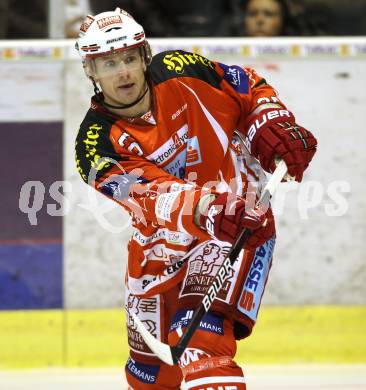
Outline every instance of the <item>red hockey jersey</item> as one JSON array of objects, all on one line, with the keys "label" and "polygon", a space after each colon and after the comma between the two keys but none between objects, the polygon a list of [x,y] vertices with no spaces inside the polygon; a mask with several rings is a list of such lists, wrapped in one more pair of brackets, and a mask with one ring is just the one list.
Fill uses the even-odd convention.
[{"label": "red hockey jersey", "polygon": [[261,105],[269,103],[281,103],[275,90],[252,69],[226,65],[209,60],[199,55],[181,51],[168,51],[154,56],[148,71],[153,103],[152,111],[137,120],[117,117],[100,106],[94,96],[91,107],[81,125],[76,142],[76,158],[77,168],[83,180],[120,204],[131,214],[135,230],[129,242],[128,274],[127,279],[129,290],[136,295],[150,296],[167,290],[183,278],[187,255],[198,243],[211,238],[195,224],[193,218],[195,208],[203,194],[212,191],[218,192],[231,191],[241,196],[247,191],[249,182],[260,184],[266,178],[257,160],[253,158],[245,147],[246,123],[249,115]]}]

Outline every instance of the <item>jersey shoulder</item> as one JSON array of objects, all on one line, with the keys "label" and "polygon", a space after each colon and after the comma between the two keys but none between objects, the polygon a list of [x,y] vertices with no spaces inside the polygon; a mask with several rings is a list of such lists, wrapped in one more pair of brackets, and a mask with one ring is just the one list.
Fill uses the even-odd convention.
[{"label": "jersey shoulder", "polygon": [[216,88],[221,89],[220,83],[222,82],[222,77],[217,72],[217,63],[206,58],[196,53],[192,53],[181,50],[177,50],[173,51],[164,51],[154,56],[150,65],[149,66],[149,74],[155,85],[171,79],[182,77],[194,78],[199,79],[207,83]]},{"label": "jersey shoulder", "polygon": [[90,182],[90,180],[97,179],[102,176],[113,166],[113,160],[121,160],[120,155],[116,153],[110,138],[110,132],[114,122],[112,118],[110,119],[102,115],[90,108],[80,126],[75,143],[75,158],[78,171],[85,182]]}]

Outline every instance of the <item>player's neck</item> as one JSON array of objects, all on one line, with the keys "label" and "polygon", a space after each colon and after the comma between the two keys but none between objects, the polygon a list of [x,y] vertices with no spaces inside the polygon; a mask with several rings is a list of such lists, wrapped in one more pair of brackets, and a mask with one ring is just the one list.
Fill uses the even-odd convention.
[{"label": "player's neck", "polygon": [[[108,110],[119,116],[123,117],[127,117],[131,118],[140,117],[150,110],[151,108],[151,96],[150,89],[148,86],[149,90],[140,101],[131,107],[125,109],[113,108],[108,108]],[[114,101],[108,101],[110,100],[106,96],[105,101],[110,104],[117,105],[121,103]],[[146,89],[144,89],[142,93],[144,93]],[[143,87],[146,88],[146,85]]]}]

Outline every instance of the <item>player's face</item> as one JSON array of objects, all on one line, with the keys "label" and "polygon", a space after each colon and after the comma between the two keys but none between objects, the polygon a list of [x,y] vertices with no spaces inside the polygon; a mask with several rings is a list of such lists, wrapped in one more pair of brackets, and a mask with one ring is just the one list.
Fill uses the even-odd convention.
[{"label": "player's face", "polygon": [[248,36],[256,37],[265,36],[277,36],[281,34],[283,20],[282,19],[282,13],[280,5],[276,0],[251,0],[248,4],[244,21],[245,31]]},{"label": "player's face", "polygon": [[146,66],[138,48],[136,48],[106,56],[95,58],[95,67],[96,81],[98,81],[102,89],[106,102],[114,104],[128,104],[133,102],[143,93],[145,86],[145,74]]}]

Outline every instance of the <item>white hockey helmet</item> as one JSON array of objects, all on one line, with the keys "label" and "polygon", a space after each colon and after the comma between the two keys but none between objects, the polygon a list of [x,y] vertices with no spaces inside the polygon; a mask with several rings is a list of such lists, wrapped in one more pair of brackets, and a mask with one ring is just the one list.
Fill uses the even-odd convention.
[{"label": "white hockey helmet", "polygon": [[134,20],[132,16],[122,9],[116,7],[115,11],[110,11],[101,13],[94,16],[88,15],[81,25],[78,39],[75,46],[83,60],[85,72],[89,77],[93,77],[91,62],[95,58],[134,48],[141,47],[143,57],[147,66],[151,61],[151,52],[150,47],[146,39],[143,27]]}]

